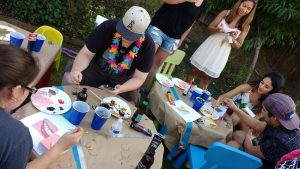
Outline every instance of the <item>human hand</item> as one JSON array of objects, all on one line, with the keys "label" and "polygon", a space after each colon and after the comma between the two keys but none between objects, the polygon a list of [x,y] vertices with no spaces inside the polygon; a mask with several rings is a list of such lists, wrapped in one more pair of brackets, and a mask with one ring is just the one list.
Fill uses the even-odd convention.
[{"label": "human hand", "polygon": [[217,100],[213,100],[212,103],[212,107],[215,108],[219,107],[223,102],[223,98],[221,95]]},{"label": "human hand", "polygon": [[246,139],[252,140],[256,137],[253,135],[253,133],[252,129],[249,129],[246,135]]},{"label": "human hand", "polygon": [[224,100],[223,98],[223,101],[230,109],[234,111],[238,109],[239,109],[235,104],[233,100],[229,98],[225,98]]},{"label": "human hand", "polygon": [[81,80],[82,80],[82,76],[83,76],[81,72],[75,71],[71,71],[69,74],[69,79],[70,83],[79,84],[80,84]]},{"label": "human hand", "polygon": [[121,85],[117,84],[114,88],[109,87],[106,85],[101,85],[99,88],[103,90],[110,95],[115,96],[113,95],[118,95],[120,92]]},{"label": "human hand", "polygon": [[224,33],[225,31],[224,27],[222,23],[221,23],[217,26],[218,32]]},{"label": "human hand", "polygon": [[58,141],[55,145],[54,147],[58,148],[61,152],[63,152],[68,149],[77,144],[84,133],[84,129],[81,127],[79,126],[74,129],[70,131],[65,133]]},{"label": "human hand", "polygon": [[241,31],[237,30],[233,32],[230,32],[229,35],[235,39],[237,39],[240,33],[240,32]]}]

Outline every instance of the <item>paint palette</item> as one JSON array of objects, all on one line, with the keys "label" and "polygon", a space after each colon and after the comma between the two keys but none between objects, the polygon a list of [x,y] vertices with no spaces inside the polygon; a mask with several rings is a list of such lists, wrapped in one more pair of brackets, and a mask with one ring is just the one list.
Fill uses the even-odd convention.
[{"label": "paint palette", "polygon": [[115,97],[107,97],[102,100],[102,103],[106,103],[109,104],[109,110],[110,110],[112,115],[116,117],[118,117],[120,116],[119,112],[122,111],[124,114],[124,119],[127,119],[131,117],[131,110],[129,106],[126,102],[119,98]]},{"label": "paint palette", "polygon": [[0,40],[7,41],[11,40],[10,39],[10,32],[16,32],[15,29],[12,28],[5,25],[0,25]]},{"label": "paint palette", "polygon": [[156,76],[157,81],[162,85],[166,87],[173,87],[174,85],[173,81],[170,80],[170,79],[163,75],[159,73],[157,73]]},{"label": "paint palette", "polygon": [[53,87],[44,87],[46,88],[41,88],[34,94],[32,94],[31,99],[33,105],[39,110],[46,113],[53,114],[62,114],[66,112],[70,109],[72,104],[71,101],[70,97],[63,91]]}]

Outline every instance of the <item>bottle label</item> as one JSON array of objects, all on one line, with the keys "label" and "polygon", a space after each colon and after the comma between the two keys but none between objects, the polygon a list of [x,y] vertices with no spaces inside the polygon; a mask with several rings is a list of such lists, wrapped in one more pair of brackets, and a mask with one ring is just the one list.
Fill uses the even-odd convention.
[{"label": "bottle label", "polygon": [[142,115],[141,114],[137,114],[136,118],[134,119],[137,123],[141,121],[142,119]]},{"label": "bottle label", "polygon": [[121,132],[118,130],[112,130],[113,134],[119,135],[118,134]]},{"label": "bottle label", "polygon": [[140,161],[137,166],[136,169],[147,169],[147,167]]}]

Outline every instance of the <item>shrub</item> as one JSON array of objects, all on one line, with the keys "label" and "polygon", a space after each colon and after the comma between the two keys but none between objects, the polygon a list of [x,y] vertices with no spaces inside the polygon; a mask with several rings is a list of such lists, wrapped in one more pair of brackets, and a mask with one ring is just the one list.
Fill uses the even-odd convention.
[{"label": "shrub", "polygon": [[25,22],[28,22],[36,26],[47,25],[54,27],[66,34],[70,36],[75,36],[81,38],[85,37],[91,30],[94,25],[95,15],[92,21],[90,9],[91,9],[92,0],[76,0],[78,1],[70,0],[28,0],[24,1],[14,0],[7,0],[1,3],[6,5],[5,11],[15,18]]}]

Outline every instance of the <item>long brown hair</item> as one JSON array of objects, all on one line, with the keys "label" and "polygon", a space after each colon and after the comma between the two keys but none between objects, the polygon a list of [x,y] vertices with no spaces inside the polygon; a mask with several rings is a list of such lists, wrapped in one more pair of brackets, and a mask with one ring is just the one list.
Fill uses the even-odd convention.
[{"label": "long brown hair", "polygon": [[0,44],[0,90],[8,86],[24,85],[26,86],[32,82],[38,74],[39,73],[39,69],[38,65],[32,56],[27,52],[20,48],[15,47],[13,46]]},{"label": "long brown hair", "polygon": [[238,9],[242,2],[246,1],[250,1],[253,2],[254,5],[251,11],[251,12],[246,15],[242,17],[238,25],[238,28],[243,31],[249,29],[250,25],[252,21],[253,20],[257,5],[257,0],[239,0],[234,4],[233,8],[230,11],[229,15],[225,19],[227,23],[228,23],[232,22],[235,17],[236,17]]}]

